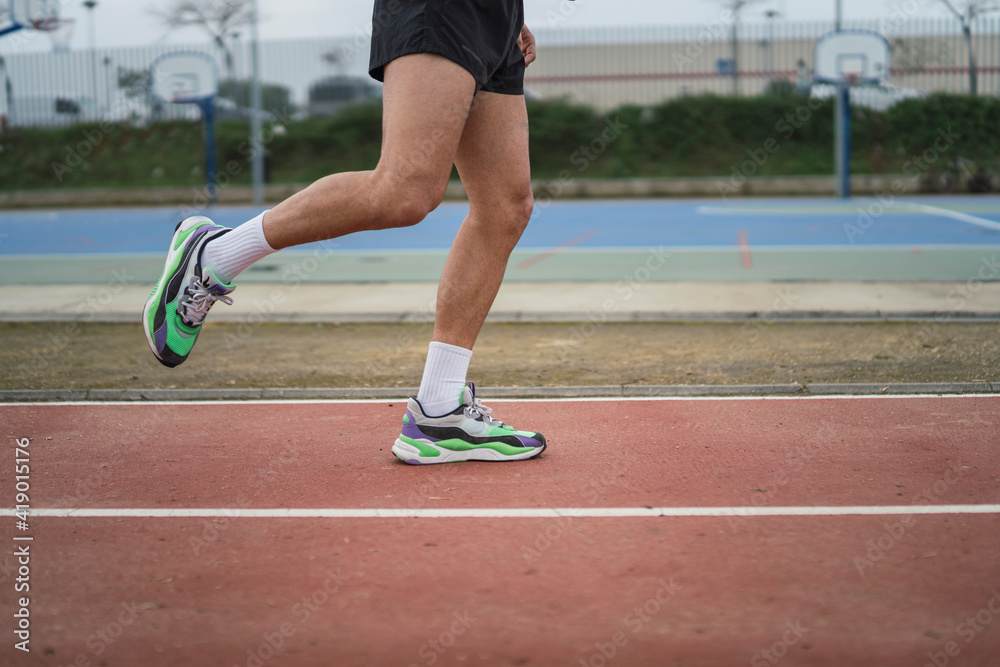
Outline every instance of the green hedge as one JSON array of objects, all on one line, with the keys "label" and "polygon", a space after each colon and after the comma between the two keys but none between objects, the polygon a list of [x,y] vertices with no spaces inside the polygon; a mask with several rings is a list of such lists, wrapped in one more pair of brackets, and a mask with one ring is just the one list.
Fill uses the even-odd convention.
[{"label": "green hedge", "polygon": [[[603,115],[587,107],[556,100],[529,103],[530,148],[534,178],[546,179],[563,177],[584,178],[729,175],[749,166],[754,175],[808,175],[833,173],[833,103],[784,94],[738,99],[713,96],[686,97],[649,107],[625,106]],[[81,126],[67,128],[10,130],[0,135],[0,186],[3,190],[58,187],[198,185],[204,182],[202,127],[196,122],[163,122],[146,128]],[[884,113],[855,108],[853,115],[854,168],[857,173],[901,172],[915,156],[942,144],[940,137],[950,137],[944,155],[971,159],[994,170],[1000,161],[1000,101],[995,98],[939,95],[901,102]],[[381,142],[381,109],[377,104],[349,108],[334,118],[289,123],[280,134],[266,133],[273,182],[309,182],[332,172],[370,169],[377,163]],[[234,182],[249,183],[247,123],[231,122],[218,123],[218,164]]]}]

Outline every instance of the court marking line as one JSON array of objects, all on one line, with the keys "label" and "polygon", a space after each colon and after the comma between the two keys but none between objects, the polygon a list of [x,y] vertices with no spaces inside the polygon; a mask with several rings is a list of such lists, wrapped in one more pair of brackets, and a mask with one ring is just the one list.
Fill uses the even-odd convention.
[{"label": "court marking line", "polygon": [[916,210],[934,216],[944,217],[989,229],[996,231],[1000,231],[1000,222],[998,222],[960,212],[924,204],[909,204],[910,210]]},{"label": "court marking line", "polygon": [[[75,252],[57,253],[0,253],[0,260],[60,261],[85,259],[121,261],[125,259],[140,261],[162,259],[163,253],[158,251],[141,251],[114,253],[79,253]],[[836,251],[868,252],[873,251],[897,250],[909,252],[914,244],[888,243],[884,244],[858,245],[833,243],[829,244],[806,244],[790,245],[754,244],[755,251],[803,252]],[[449,249],[444,247],[433,249],[392,248],[382,249],[348,249],[331,251],[338,255],[383,256],[441,255],[447,253]],[[650,246],[601,246],[567,247],[558,254],[574,255],[601,254],[624,254],[649,253]],[[985,241],[981,243],[928,243],[920,247],[936,250],[956,250],[979,251],[983,248],[1000,246],[1000,242]],[[717,245],[665,245],[661,247],[672,252],[727,252],[729,248],[723,240]],[[313,255],[311,250],[282,249],[281,255],[273,255],[261,261],[277,266],[287,264],[289,260]],[[540,246],[517,247],[515,253],[544,253],[547,248]],[[422,282],[437,285],[436,281],[403,281],[407,283]],[[61,285],[27,285],[33,287],[61,287]],[[253,284],[272,284],[256,280]],[[98,282],[85,284],[100,285],[106,284]],[[22,287],[25,285],[9,285],[13,287]]]},{"label": "court marking line", "polygon": [[740,248],[742,260],[743,269],[753,269],[753,264],[748,235],[745,229],[740,229],[738,233],[737,243]]},{"label": "court marking line", "polygon": [[[809,216],[830,215],[853,215],[857,213],[856,209],[848,209],[846,204],[844,209],[818,207],[814,209],[807,207],[734,207],[700,206],[696,208],[697,215],[710,216],[728,216],[803,215]],[[933,217],[943,217],[993,230],[1000,231],[1000,222],[949,209],[929,205],[910,202],[899,202],[899,209],[893,210],[889,206],[883,215],[907,215],[918,213]]]},{"label": "court marking line", "polygon": [[[954,399],[985,398],[1000,399],[1000,394],[969,393],[965,394],[840,394],[799,396],[795,395],[737,396],[605,396],[545,398],[485,398],[488,403],[551,403],[576,402],[704,401],[844,400],[901,399]],[[235,405],[319,405],[336,404],[359,405],[378,403],[394,403],[404,401],[408,397],[401,395],[395,398],[382,397],[363,399],[247,399],[157,401],[153,400],[107,401],[27,401],[0,403],[0,407],[28,407],[33,408],[48,407],[143,406],[212,406]]]},{"label": "court marking line", "polygon": [[521,262],[514,267],[517,269],[525,269],[537,263],[566,250],[572,247],[580,244],[598,234],[598,230],[591,230],[576,237]]},{"label": "court marking line", "polygon": [[[313,509],[271,508],[252,509],[164,508],[79,509],[69,508],[40,508],[31,510],[29,516],[35,518],[508,518],[557,518],[562,517],[587,518],[722,517],[864,516],[984,514],[1000,514],[1000,504],[976,505],[865,506],[713,507],[657,507],[583,508],[435,508],[431,509],[361,508],[317,508]],[[3,508],[0,516],[15,516],[15,509]]]}]

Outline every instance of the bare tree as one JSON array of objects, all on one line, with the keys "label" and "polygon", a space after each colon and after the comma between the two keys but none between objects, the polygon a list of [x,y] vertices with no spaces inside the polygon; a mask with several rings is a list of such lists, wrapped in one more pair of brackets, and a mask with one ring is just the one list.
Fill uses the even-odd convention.
[{"label": "bare tree", "polygon": [[223,51],[228,75],[231,80],[234,76],[233,54],[228,40],[237,36],[240,28],[251,24],[253,20],[252,0],[173,0],[164,9],[156,8],[151,11],[162,20],[168,28],[199,27],[209,34],[216,45]]},{"label": "bare tree", "polygon": [[977,17],[991,12],[1000,11],[1000,3],[996,0],[967,0],[960,4],[951,0],[939,0],[961,23],[963,33],[967,46],[969,62],[970,94],[974,96],[978,94],[978,68],[974,42],[973,43],[972,25]]}]

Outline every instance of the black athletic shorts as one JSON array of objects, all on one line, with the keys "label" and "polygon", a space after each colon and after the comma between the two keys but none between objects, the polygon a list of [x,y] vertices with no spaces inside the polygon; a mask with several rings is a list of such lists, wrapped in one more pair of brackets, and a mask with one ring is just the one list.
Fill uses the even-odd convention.
[{"label": "black athletic shorts", "polygon": [[523,95],[524,57],[517,43],[524,20],[523,0],[376,0],[374,7],[372,44],[369,72],[375,80],[384,81],[384,67],[393,60],[405,55],[420,53],[435,53],[443,56],[467,69],[476,79],[478,90],[511,95]]}]

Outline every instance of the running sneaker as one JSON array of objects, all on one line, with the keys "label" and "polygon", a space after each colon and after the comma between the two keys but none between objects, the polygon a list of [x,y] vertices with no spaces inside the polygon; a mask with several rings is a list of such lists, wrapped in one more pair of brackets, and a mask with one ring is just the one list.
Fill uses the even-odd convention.
[{"label": "running sneaker", "polygon": [[217,280],[211,271],[201,267],[201,252],[207,242],[231,230],[216,224],[207,217],[193,216],[184,220],[176,227],[167,256],[164,271],[146,303],[143,312],[143,326],[149,347],[158,360],[167,367],[176,367],[188,357],[194,345],[208,311],[217,300],[232,305],[233,300],[228,296],[236,287]]},{"label": "running sneaker", "polygon": [[427,416],[418,400],[412,397],[408,400],[408,409],[403,418],[402,432],[391,450],[400,460],[413,465],[455,462],[474,460],[485,461],[515,461],[536,457],[546,449],[545,437],[540,433],[520,431],[490,417],[492,409],[485,406],[475,394],[475,385],[470,382],[462,391],[461,404],[455,411],[440,417]]}]

